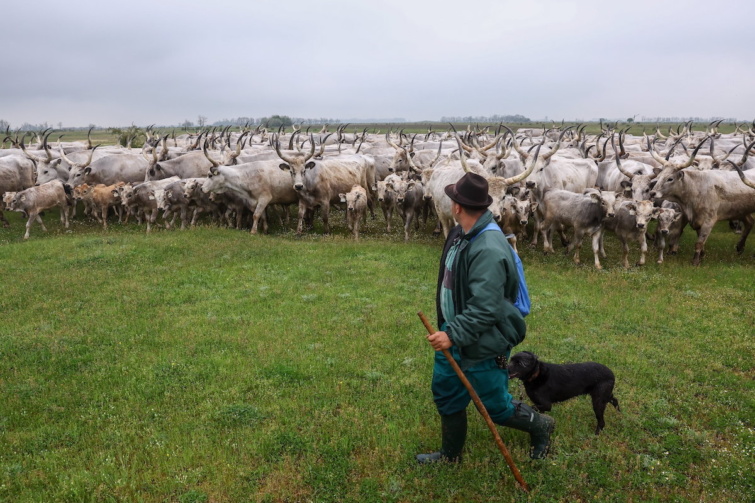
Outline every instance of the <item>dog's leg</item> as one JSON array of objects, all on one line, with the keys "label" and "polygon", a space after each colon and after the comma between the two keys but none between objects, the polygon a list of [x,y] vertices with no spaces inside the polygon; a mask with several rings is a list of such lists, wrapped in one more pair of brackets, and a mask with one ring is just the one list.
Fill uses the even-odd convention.
[{"label": "dog's leg", "polygon": [[617,411],[621,411],[618,400],[612,395],[610,396],[609,402],[615,407]]},{"label": "dog's leg", "polygon": [[591,393],[593,409],[598,423],[595,432],[598,436],[605,426],[604,414],[607,403],[611,401],[613,397],[612,394],[613,382],[609,383],[601,383],[593,389]]}]

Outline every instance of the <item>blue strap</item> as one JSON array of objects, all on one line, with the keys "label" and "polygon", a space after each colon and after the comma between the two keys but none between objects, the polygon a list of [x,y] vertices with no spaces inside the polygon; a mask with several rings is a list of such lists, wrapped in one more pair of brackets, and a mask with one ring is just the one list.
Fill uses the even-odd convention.
[{"label": "blue strap", "polygon": [[500,232],[502,232],[500,228],[496,223],[492,222],[490,222],[474,236],[468,240],[470,243],[475,240],[478,236],[484,232],[491,230],[496,230]]},{"label": "blue strap", "polygon": [[[528,289],[524,275],[523,265],[519,256],[512,248],[512,253],[514,257],[516,267],[519,278],[519,285],[517,297],[513,303],[519,310],[523,317],[528,315],[531,310],[531,301],[529,296]],[[496,230],[502,232],[499,226],[495,223],[491,222],[478,232],[476,235],[469,239],[470,243],[484,232],[491,230]]]}]

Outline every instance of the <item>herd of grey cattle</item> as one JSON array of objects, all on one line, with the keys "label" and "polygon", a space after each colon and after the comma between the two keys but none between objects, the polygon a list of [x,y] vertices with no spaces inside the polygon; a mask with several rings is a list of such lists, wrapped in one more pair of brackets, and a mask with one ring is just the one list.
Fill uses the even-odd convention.
[{"label": "herd of grey cattle", "polygon": [[544,252],[553,252],[551,235],[555,230],[577,264],[583,237],[591,237],[595,268],[601,268],[604,232],[613,231],[623,245],[623,265],[627,268],[630,242],[640,245],[640,265],[646,261],[648,226],[654,219],[659,264],[666,248],[675,253],[682,230],[688,223],[697,233],[693,264],[699,265],[709,233],[718,221],[727,220],[740,226],[741,236],[736,250],[742,253],[755,214],[755,168],[748,155],[755,142],[755,125],[731,134],[718,133],[718,123],[711,123],[702,133],[685,124],[664,136],[657,128],[654,135],[632,136],[626,130],[602,125],[600,135],[585,135],[585,126],[547,129],[488,128],[406,135],[401,132],[348,134],[342,126],[335,132],[284,131],[270,132],[259,128],[236,133],[226,130],[160,137],[148,130],[144,148],[92,147],[91,141],[47,143],[52,131],[37,135],[35,143],[24,144],[25,137],[9,138],[12,147],[0,149],[0,192],[5,210],[23,212],[27,220],[25,238],[35,220],[45,228],[39,213],[59,206],[61,221],[67,228],[80,200],[86,215],[98,219],[106,229],[110,218],[123,223],[134,217],[150,231],[161,213],[165,227],[194,225],[202,214],[236,228],[248,225],[253,233],[267,231],[270,218],[288,219],[290,205],[298,205],[297,234],[311,227],[315,218],[321,218],[324,232],[330,232],[330,206],[345,204],[348,228],[358,240],[360,223],[379,206],[384,215],[388,233],[395,213],[400,214],[406,241],[414,228],[434,215],[438,231],[447,235],[454,222],[444,188],[470,170],[487,178],[494,202],[489,208],[514,247],[525,237],[535,246],[541,237]]}]

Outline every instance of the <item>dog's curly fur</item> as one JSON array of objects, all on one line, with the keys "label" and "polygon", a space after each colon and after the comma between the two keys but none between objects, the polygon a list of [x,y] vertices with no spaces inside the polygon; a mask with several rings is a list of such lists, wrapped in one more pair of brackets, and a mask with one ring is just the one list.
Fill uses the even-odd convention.
[{"label": "dog's curly fur", "polygon": [[550,412],[553,403],[561,402],[580,395],[589,394],[592,398],[593,409],[598,422],[595,433],[597,436],[605,426],[604,413],[607,404],[610,403],[619,411],[619,401],[612,395],[615,382],[614,373],[604,365],[593,362],[560,365],[541,362],[536,355],[527,351],[515,354],[510,360],[508,366],[509,377],[522,379],[527,395],[540,412]]}]

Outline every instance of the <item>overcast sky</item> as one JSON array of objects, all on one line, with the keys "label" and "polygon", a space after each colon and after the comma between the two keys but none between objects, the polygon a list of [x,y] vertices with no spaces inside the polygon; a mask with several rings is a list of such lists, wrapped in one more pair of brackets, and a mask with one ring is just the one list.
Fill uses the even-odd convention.
[{"label": "overcast sky", "polygon": [[0,118],[18,128],[23,122],[66,126],[176,124],[205,115],[210,121],[244,116],[257,118],[274,114],[308,118],[404,118],[408,120],[437,120],[444,116],[519,114],[538,120],[646,117],[653,116],[755,118],[755,1],[631,1],[435,0],[306,0],[270,1],[193,0],[39,1],[4,3],[0,10]]}]

